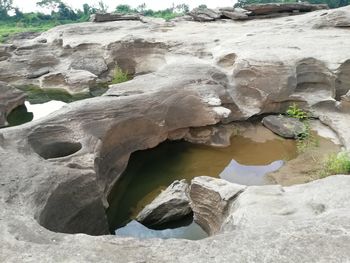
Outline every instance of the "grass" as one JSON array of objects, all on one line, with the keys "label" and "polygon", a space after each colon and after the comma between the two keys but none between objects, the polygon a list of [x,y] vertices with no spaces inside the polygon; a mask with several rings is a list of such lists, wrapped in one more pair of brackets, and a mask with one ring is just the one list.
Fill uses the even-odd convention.
[{"label": "grass", "polygon": [[53,23],[48,24],[44,24],[35,26],[34,25],[26,26],[21,23],[16,23],[18,24],[0,24],[0,43],[4,42],[6,39],[16,34],[26,32],[40,32],[47,31],[57,25]]},{"label": "grass", "polygon": [[125,82],[129,80],[130,80],[130,78],[127,71],[125,72],[119,67],[117,66],[115,69],[115,70],[112,81],[111,80],[111,84],[117,84]]},{"label": "grass", "polygon": [[350,174],[350,156],[348,152],[343,152],[336,154],[332,154],[328,156],[324,164],[324,168],[320,175],[321,179],[322,178],[332,175],[341,174]]}]

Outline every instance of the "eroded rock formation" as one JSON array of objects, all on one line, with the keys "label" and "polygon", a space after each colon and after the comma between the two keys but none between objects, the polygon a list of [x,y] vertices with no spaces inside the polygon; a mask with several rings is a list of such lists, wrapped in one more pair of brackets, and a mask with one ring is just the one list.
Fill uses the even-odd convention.
[{"label": "eroded rock formation", "polygon": [[24,104],[25,99],[26,95],[21,91],[10,86],[5,83],[0,81],[0,127],[7,125],[7,117],[11,112],[13,110],[19,106]]},{"label": "eroded rock formation", "polygon": [[149,204],[137,215],[136,220],[149,227],[155,227],[160,226],[163,224],[182,219],[192,213],[191,207],[190,207],[188,195],[189,185],[184,179],[180,181],[175,181]]},{"label": "eroded rock formation", "polygon": [[300,134],[304,133],[306,129],[304,124],[299,120],[295,118],[287,117],[282,115],[276,116],[272,115],[270,116],[264,117],[262,121],[263,125],[275,133],[285,138],[297,138]]},{"label": "eroded rock formation", "polygon": [[[283,262],[337,261],[349,259],[349,176],[336,176],[308,184],[284,188],[277,186],[248,187],[235,202],[221,205],[220,183],[208,191],[219,204],[219,210],[227,213],[227,221],[217,217],[212,231],[209,225],[207,230],[220,235],[196,242],[180,240],[150,240],[146,241],[108,236],[69,235],[65,233],[107,234],[108,228],[105,212],[109,191],[125,169],[131,152],[154,147],[166,139],[182,139],[194,128],[246,119],[265,113],[283,113],[292,102],[297,101],[337,132],[345,148],[350,149],[348,90],[346,86],[350,49],[348,32],[333,22],[318,30],[320,21],[331,21],[338,11],[348,16],[350,7],[337,10],[317,11],[305,15],[271,20],[249,21],[238,24],[233,21],[208,23],[181,21],[174,23],[142,23],[138,21],[126,21],[99,23],[84,23],[57,27],[33,39],[17,41],[0,47],[0,79],[15,85],[31,84],[40,85],[51,74],[65,75],[68,80],[67,74],[77,72],[96,76],[98,81],[111,79],[116,66],[136,76],[132,81],[112,86],[105,96],[72,103],[46,118],[17,127],[0,130],[0,214],[1,248],[0,261],[38,261],[48,258],[55,262],[67,258],[73,261],[114,261],[187,262],[202,262],[212,257],[219,262]],[[96,59],[96,67],[85,67],[76,61],[83,57]],[[64,82],[70,90],[74,82]],[[38,73],[28,79],[33,72]]]}]

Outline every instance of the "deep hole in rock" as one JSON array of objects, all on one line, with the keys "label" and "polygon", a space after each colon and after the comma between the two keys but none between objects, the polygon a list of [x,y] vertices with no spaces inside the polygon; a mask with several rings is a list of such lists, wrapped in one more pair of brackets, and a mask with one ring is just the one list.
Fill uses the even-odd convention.
[{"label": "deep hole in rock", "polygon": [[79,151],[82,147],[81,143],[77,142],[53,142],[48,144],[42,145],[38,145],[35,150],[39,155],[45,159],[50,159],[64,157],[71,155]]},{"label": "deep hole in rock", "polygon": [[[267,184],[260,174],[253,170],[259,180],[249,181],[253,178],[249,176],[237,176],[241,171],[246,170],[250,173],[252,169],[264,167],[276,160],[291,160],[297,156],[295,141],[282,139],[260,125],[244,128],[244,134],[238,131],[231,137],[231,146],[220,148],[180,141],[167,141],[152,149],[136,151],[132,154],[130,159],[120,154],[121,147],[117,139],[112,144],[109,139],[107,145],[115,155],[105,155],[103,162],[99,163],[103,169],[110,165],[116,170],[120,164],[128,162],[127,168],[117,181],[111,191],[104,192],[107,196],[103,196],[100,185],[96,184],[96,174],[91,171],[85,171],[91,175],[81,174],[80,169],[69,169],[65,171],[71,181],[57,187],[50,193],[44,208],[39,213],[38,220],[41,225],[53,231],[68,233],[82,233],[97,235],[112,233],[125,227],[119,236],[132,236],[138,238],[142,233],[143,237],[201,239],[208,235],[196,235],[202,230],[197,224],[185,222],[174,222],[181,224],[173,226],[165,225],[166,229],[149,229],[134,220],[135,216],[144,206],[148,204],[164,189],[176,180],[186,179],[189,183],[192,178],[204,175],[226,179],[221,176],[226,168],[230,168],[235,183],[250,185],[258,185]],[[74,131],[61,126],[46,126],[29,135],[30,143],[37,153],[46,159],[59,157],[72,154],[81,148],[81,143],[67,140],[74,138]],[[110,206],[106,213],[102,197],[107,197]],[[43,133],[51,135],[44,141],[39,141]],[[247,180],[242,183],[236,179]],[[108,185],[112,182],[102,181]],[[231,165],[233,159],[237,161]],[[204,131],[200,130],[199,135]]]}]

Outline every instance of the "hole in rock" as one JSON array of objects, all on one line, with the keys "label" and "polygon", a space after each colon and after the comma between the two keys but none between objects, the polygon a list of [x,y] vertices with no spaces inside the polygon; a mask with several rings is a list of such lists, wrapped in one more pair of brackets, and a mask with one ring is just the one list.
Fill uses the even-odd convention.
[{"label": "hole in rock", "polygon": [[53,143],[49,143],[42,145],[38,145],[35,147],[33,147],[36,152],[42,157],[45,159],[50,159],[64,157],[71,155],[79,151],[82,147],[81,143],[77,142],[51,142]]},{"label": "hole in rock", "polygon": [[109,196],[109,202],[110,206],[107,213],[111,233],[116,233],[116,235],[144,238],[156,237],[163,238],[173,238],[200,239],[207,236],[200,227],[193,221],[193,217],[186,223],[180,221],[173,226],[162,226],[161,230],[150,229],[134,220],[140,211],[165,189],[176,180],[186,179],[188,183],[195,177],[205,175],[224,179],[236,183],[251,185],[262,185],[272,183],[265,177],[266,173],[278,170],[287,160],[291,160],[297,156],[297,148],[294,140],[286,140],[276,136],[267,140],[255,135],[256,139],[242,136],[232,136],[231,145],[227,147],[221,148],[189,143],[184,141],[167,141],[152,149],[136,152],[132,154],[126,170],[114,186]]},{"label": "hole in rock", "polygon": [[7,121],[10,127],[11,126],[15,126],[19,125],[32,121],[34,117],[33,113],[28,110],[28,108],[24,105],[20,105],[20,106],[14,109],[7,117]]},{"label": "hole in rock", "polygon": [[107,83],[102,83],[90,88],[90,92],[79,93],[72,95],[66,91],[62,89],[57,89],[53,88],[49,89],[42,89],[38,87],[32,85],[28,85],[17,87],[18,88],[26,93],[27,97],[25,104],[20,106],[15,109],[7,116],[7,120],[10,126],[16,126],[35,120],[42,118],[61,108],[68,103],[76,101],[90,98],[100,96],[108,90],[108,86]]}]

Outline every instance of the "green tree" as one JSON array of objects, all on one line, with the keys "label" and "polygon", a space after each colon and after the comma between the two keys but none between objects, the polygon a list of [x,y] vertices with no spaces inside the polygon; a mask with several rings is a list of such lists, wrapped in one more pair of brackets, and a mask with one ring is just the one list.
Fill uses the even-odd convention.
[{"label": "green tree", "polygon": [[9,17],[8,16],[8,12],[12,10],[13,8],[13,0],[0,0],[0,19],[5,18]]},{"label": "green tree", "polygon": [[138,12],[143,13],[146,11],[146,5],[147,4],[143,3],[139,5],[136,9]]},{"label": "green tree", "polygon": [[18,21],[18,19],[22,19],[24,16],[23,12],[20,11],[19,8],[15,7],[17,8],[14,8],[15,13],[15,17]]},{"label": "green tree", "polygon": [[36,5],[42,8],[46,8],[52,11],[56,11],[58,8],[61,3],[62,5],[62,1],[60,0],[42,0],[38,2],[37,1]]},{"label": "green tree", "polygon": [[197,7],[200,9],[205,9],[208,7],[206,6],[208,5],[202,4]]},{"label": "green tree", "polygon": [[175,7],[175,8],[178,13],[184,13],[184,14],[189,12],[189,5],[182,3],[184,4],[180,4]]},{"label": "green tree", "polygon": [[122,5],[118,5],[115,10],[116,12],[125,14],[128,13],[133,13],[136,11],[132,9],[129,5],[123,4]]},{"label": "green tree", "polygon": [[101,12],[102,13],[107,13],[109,6],[101,0],[101,1],[98,2],[98,6],[97,11]]},{"label": "green tree", "polygon": [[76,14],[70,7],[65,4],[61,2],[58,6],[58,15],[60,20],[75,20],[77,19],[77,15]]},{"label": "green tree", "polygon": [[85,3],[84,5],[83,3],[83,11],[84,15],[90,15],[91,13],[91,6],[90,8],[89,4]]}]

